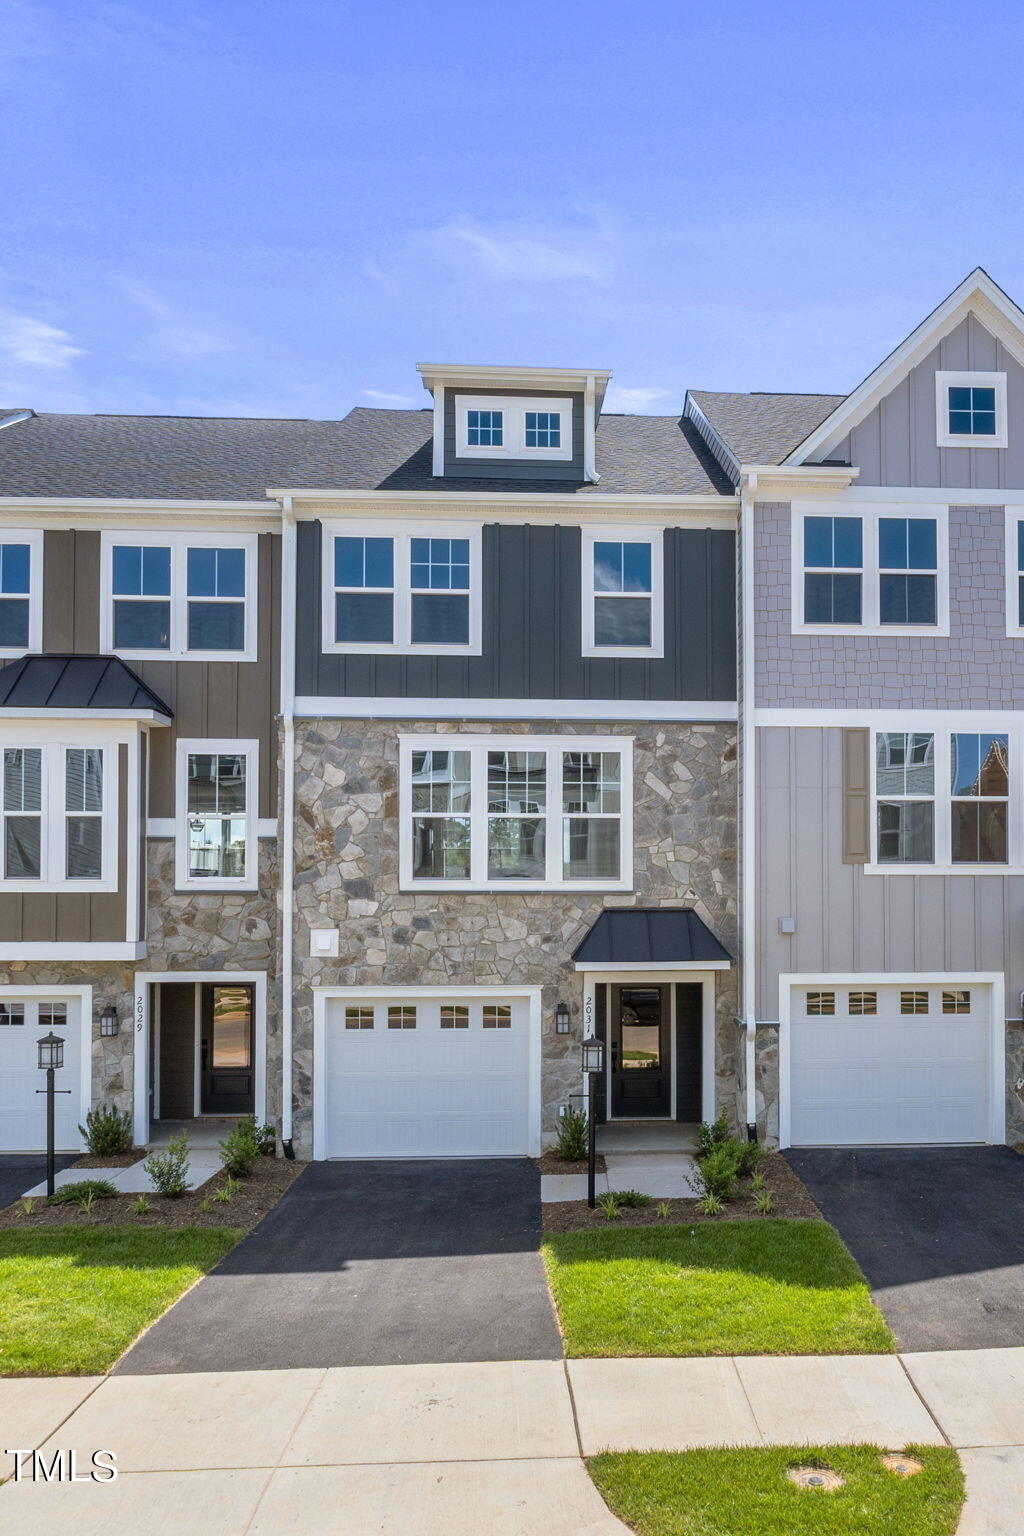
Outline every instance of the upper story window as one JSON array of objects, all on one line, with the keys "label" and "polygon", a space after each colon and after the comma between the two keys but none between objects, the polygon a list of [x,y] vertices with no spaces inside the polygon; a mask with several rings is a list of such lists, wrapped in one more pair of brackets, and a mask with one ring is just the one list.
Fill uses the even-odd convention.
[{"label": "upper story window", "polygon": [[655,657],[664,655],[663,530],[584,529],[582,535],[582,655]]},{"label": "upper story window", "polygon": [[409,654],[479,654],[481,642],[480,528],[458,524],[372,526],[336,522],[323,525],[323,649],[328,652],[395,652]]},{"label": "upper story window", "polygon": [[630,743],[618,739],[445,736],[401,741],[401,882],[406,889],[630,889],[632,878],[632,763]]},{"label": "upper story window", "polygon": [[490,397],[455,395],[456,456],[462,458],[541,458],[561,461],[572,459],[572,398],[530,398],[514,395]]},{"label": "upper story window", "polygon": [[948,634],[947,509],[934,507],[866,507],[856,515],[838,514],[817,504],[793,504],[793,625],[795,632],[823,634],[831,632],[871,634],[912,633],[923,630]]},{"label": "upper story window", "polygon": [[104,594],[101,621],[101,648],[132,658],[162,656],[195,659],[255,660],[256,656],[256,536],[224,534],[140,533],[103,533]]},{"label": "upper story window", "polygon": [[256,889],[257,882],[256,850],[257,846],[258,748],[257,741],[178,739],[177,748],[176,805],[176,882],[179,887]]},{"label": "upper story window", "polygon": [[877,732],[875,742],[876,861],[880,865],[928,865],[934,868],[1018,864],[1012,853],[1021,831],[1010,819],[1011,781],[1017,801],[1021,798],[1020,769],[1007,732]]},{"label": "upper story window", "polygon": [[0,658],[21,655],[28,651],[40,651],[42,642],[42,612],[41,591],[43,536],[39,531],[5,530],[0,533]]},{"label": "upper story window", "polygon": [[941,447],[977,447],[1002,448],[1007,446],[1007,375],[1001,372],[964,372],[936,371],[936,419],[937,445]]},{"label": "upper story window", "polygon": [[116,864],[116,747],[105,744],[69,745],[57,742],[24,741],[3,746],[3,773],[0,797],[3,824],[1,888],[21,890],[113,889]]}]

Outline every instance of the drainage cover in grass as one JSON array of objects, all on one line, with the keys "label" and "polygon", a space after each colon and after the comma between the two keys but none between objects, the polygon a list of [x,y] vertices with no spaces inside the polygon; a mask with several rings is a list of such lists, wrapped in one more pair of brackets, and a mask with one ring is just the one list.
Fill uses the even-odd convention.
[{"label": "drainage cover in grass", "polygon": [[788,1468],[787,1478],[798,1487],[806,1489],[816,1489],[828,1492],[833,1492],[844,1486],[844,1479],[829,1467],[800,1466]]},{"label": "drainage cover in grass", "polygon": [[[919,1461],[921,1473],[906,1479],[883,1466],[880,1447],[862,1445],[700,1450],[678,1453],[608,1453],[587,1461],[591,1475],[613,1512],[642,1536],[955,1536],[963,1500],[963,1478],[956,1452],[944,1447],[911,1447],[912,1454],[898,1459]],[[794,1469],[830,1480],[823,1484],[799,1485],[790,1478]]]}]

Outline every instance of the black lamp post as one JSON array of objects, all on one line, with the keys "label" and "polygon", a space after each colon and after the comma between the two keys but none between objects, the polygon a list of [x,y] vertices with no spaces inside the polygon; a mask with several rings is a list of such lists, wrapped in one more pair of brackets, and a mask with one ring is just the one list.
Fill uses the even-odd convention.
[{"label": "black lamp post", "polygon": [[604,1063],[604,1043],[592,1036],[584,1040],[582,1047],[582,1069],[586,1080],[588,1115],[588,1207],[594,1210],[596,1203],[596,1080],[602,1071]]},{"label": "black lamp post", "polygon": [[70,1094],[71,1090],[55,1090],[55,1070],[62,1068],[64,1060],[64,1039],[51,1032],[38,1039],[38,1069],[46,1071],[46,1087],[36,1091],[47,1095],[47,1197],[54,1195],[55,1184],[55,1096],[57,1092]]}]

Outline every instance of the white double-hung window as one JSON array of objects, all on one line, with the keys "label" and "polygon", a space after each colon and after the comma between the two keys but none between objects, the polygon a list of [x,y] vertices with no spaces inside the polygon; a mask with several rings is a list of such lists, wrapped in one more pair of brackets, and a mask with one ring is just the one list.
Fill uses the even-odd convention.
[{"label": "white double-hung window", "polygon": [[30,651],[40,651],[42,643],[42,580],[43,534],[37,530],[3,530],[0,534],[0,657],[20,656]]},{"label": "white double-hung window", "polygon": [[479,525],[428,522],[384,525],[334,521],[323,524],[322,643],[325,652],[424,654],[480,654],[481,645],[481,530]]},{"label": "white double-hung window", "polygon": [[400,750],[401,878],[404,889],[630,889],[632,882],[632,745],[621,738],[447,736],[402,739]]},{"label": "white double-hung window", "polygon": [[875,864],[881,868],[912,866],[954,870],[969,866],[985,867],[1020,866],[1022,828],[1016,810],[1024,789],[1018,741],[1007,730],[877,731],[874,750]]},{"label": "white double-hung window", "polygon": [[117,748],[114,744],[91,742],[83,744],[8,738],[2,743],[2,780],[0,784],[0,812],[2,816],[2,858],[0,862],[0,890],[112,890],[115,881],[117,844]]},{"label": "white double-hung window", "polygon": [[103,533],[101,648],[127,658],[165,657],[198,660],[255,660],[257,655],[256,536],[225,533],[155,533],[132,531]]},{"label": "white double-hung window", "polygon": [[582,652],[584,656],[659,657],[664,655],[663,529],[582,529]]},{"label": "white double-hung window", "polygon": [[178,739],[177,747],[176,800],[176,882],[179,888],[226,889],[257,889],[258,742],[253,740]]},{"label": "white double-hung window", "polygon": [[794,632],[812,634],[949,634],[948,554],[948,508],[930,505],[865,505],[794,502],[792,532],[792,608]]}]

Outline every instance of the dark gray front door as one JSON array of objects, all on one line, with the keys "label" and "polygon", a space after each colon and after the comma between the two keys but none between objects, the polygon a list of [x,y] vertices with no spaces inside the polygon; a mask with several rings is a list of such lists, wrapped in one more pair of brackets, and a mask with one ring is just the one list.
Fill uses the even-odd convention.
[{"label": "dark gray front door", "polygon": [[204,984],[202,988],[201,1083],[201,1114],[245,1114],[254,1112],[254,1096],[253,987],[245,985]]},{"label": "dark gray front door", "polygon": [[623,1118],[668,1117],[671,1112],[671,1085],[669,1051],[669,990],[662,986],[611,987],[610,1029],[611,1057],[611,1111],[613,1116]]}]

